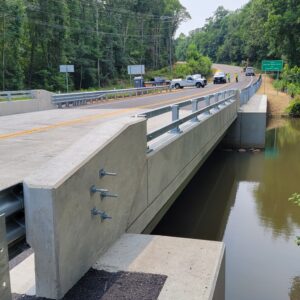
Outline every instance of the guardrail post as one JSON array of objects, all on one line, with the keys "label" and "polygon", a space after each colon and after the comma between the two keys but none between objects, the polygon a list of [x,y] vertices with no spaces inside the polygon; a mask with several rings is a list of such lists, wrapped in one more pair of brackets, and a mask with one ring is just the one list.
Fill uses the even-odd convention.
[{"label": "guardrail post", "polygon": [[[199,100],[196,99],[192,100],[192,113],[195,112],[199,111],[198,110],[198,101]],[[199,122],[198,118],[196,117],[195,116],[192,120],[192,122]]]},{"label": "guardrail post", "polygon": [[8,90],[7,95],[8,101],[11,101],[12,95],[11,97],[11,92],[9,91]]},{"label": "guardrail post", "polygon": [[12,298],[10,284],[9,270],[8,263],[7,245],[6,238],[5,217],[4,213],[0,216],[0,299],[3,300],[11,300]]},{"label": "guardrail post", "polygon": [[[179,105],[173,105],[172,108],[172,122],[177,121],[179,118]],[[176,126],[175,128],[170,131],[173,133],[180,133],[180,131],[179,126]]]}]

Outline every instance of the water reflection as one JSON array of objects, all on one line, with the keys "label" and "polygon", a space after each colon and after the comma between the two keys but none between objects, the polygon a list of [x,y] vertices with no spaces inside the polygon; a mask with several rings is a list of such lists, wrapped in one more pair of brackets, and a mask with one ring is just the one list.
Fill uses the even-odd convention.
[{"label": "water reflection", "polygon": [[295,233],[295,224],[298,228],[300,224],[300,210],[287,200],[293,192],[300,192],[299,180],[300,178],[300,167],[298,163],[300,150],[300,124],[298,120],[288,120],[284,127],[278,128],[267,132],[266,139],[266,149],[265,154],[266,158],[263,164],[263,177],[258,187],[255,191],[255,197],[257,205],[257,210],[264,227],[268,227],[272,228],[274,236],[282,235],[288,237]]},{"label": "water reflection", "polygon": [[300,192],[300,166],[299,162],[300,148],[300,120],[289,121],[279,128],[275,127],[267,133],[267,144],[266,151],[259,153],[244,153],[216,151],[211,156],[164,217],[153,233],[184,237],[217,240],[223,240],[226,245],[226,300],[251,300],[255,299],[270,300],[300,299],[300,267],[298,263],[300,256],[300,248],[296,246],[294,239],[295,235],[300,235],[300,208],[289,202],[288,199],[293,192]]}]

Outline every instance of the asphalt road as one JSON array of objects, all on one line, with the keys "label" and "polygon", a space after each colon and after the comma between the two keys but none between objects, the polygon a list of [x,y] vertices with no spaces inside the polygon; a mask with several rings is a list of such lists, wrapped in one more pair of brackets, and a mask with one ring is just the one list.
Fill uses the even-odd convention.
[{"label": "asphalt road", "polygon": [[[251,77],[246,77],[242,72],[242,68],[238,67],[231,66],[218,64],[214,64],[213,67],[216,69],[224,71],[226,73],[230,73],[232,78],[231,83],[223,84],[216,84],[210,83],[204,88],[199,88],[191,87],[178,90],[174,90],[170,93],[152,95],[148,95],[139,97],[128,98],[124,100],[114,100],[103,103],[89,105],[84,109],[120,109],[129,108],[144,109],[148,110],[174,103],[197,97],[200,97],[214,93],[229,89],[241,89],[248,85],[251,81]],[[237,83],[233,82],[235,73],[239,74],[239,82]]]}]

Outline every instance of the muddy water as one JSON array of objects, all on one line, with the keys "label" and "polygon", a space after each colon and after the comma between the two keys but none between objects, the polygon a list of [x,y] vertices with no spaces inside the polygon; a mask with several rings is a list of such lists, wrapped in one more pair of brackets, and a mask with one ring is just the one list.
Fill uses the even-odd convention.
[{"label": "muddy water", "polygon": [[226,245],[226,300],[271,300],[300,299],[300,249],[295,242],[295,237],[300,234],[300,208],[287,200],[291,194],[300,191],[300,120],[290,121],[281,122],[280,128],[274,128],[267,131],[267,144],[264,152],[256,153],[242,153],[217,150],[211,156],[164,217],[153,233],[182,237],[223,241]]}]

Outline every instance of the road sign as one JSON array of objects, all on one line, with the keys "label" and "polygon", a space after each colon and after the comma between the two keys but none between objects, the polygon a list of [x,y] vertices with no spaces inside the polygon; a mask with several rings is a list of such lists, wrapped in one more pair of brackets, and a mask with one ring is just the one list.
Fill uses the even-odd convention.
[{"label": "road sign", "polygon": [[268,72],[267,71],[273,72],[282,71],[283,67],[283,60],[263,60],[262,63],[262,71]]},{"label": "road sign", "polygon": [[74,65],[60,65],[60,72],[63,73],[73,73],[74,71]]},{"label": "road sign", "polygon": [[128,74],[131,75],[140,75],[145,74],[145,66],[143,65],[129,65],[128,68]]},{"label": "road sign", "polygon": [[68,73],[73,73],[74,71],[74,65],[60,65],[60,71],[61,73],[65,73],[66,75],[66,90],[68,94],[69,88],[68,77]]}]

